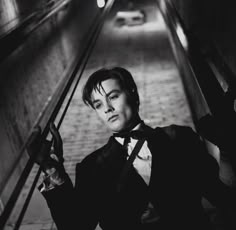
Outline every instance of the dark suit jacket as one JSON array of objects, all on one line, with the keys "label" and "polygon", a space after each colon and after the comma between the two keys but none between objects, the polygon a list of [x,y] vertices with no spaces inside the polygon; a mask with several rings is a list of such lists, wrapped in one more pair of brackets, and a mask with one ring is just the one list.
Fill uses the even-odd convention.
[{"label": "dark suit jacket", "polygon": [[147,230],[152,228],[145,227],[140,224],[140,218],[146,206],[148,201],[151,201],[160,215],[159,226],[152,229],[207,229],[208,222],[201,204],[201,200],[203,196],[215,205],[221,207],[228,205],[231,201],[232,195],[227,187],[218,178],[219,170],[217,162],[207,153],[203,144],[198,136],[191,128],[173,125],[164,128],[160,128],[150,131],[147,139],[149,148],[152,154],[152,169],[150,183],[148,187],[141,182],[140,176],[131,168],[127,176],[127,180],[122,190],[118,193],[117,186],[117,181],[124,164],[124,159],[122,156],[123,148],[112,136],[106,145],[86,157],[76,168],[76,179],[74,188],[68,176],[64,184],[50,191],[44,193],[53,218],[59,230],[63,229],[95,229],[98,222],[102,229],[108,230],[143,229]]}]

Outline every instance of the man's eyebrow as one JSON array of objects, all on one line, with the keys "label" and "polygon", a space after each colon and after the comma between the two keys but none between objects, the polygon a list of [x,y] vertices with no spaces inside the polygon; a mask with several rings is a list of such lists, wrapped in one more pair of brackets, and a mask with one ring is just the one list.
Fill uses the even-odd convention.
[{"label": "man's eyebrow", "polygon": [[[118,93],[122,90],[116,89],[114,89],[112,90],[106,94],[106,97],[108,97],[113,93]],[[101,101],[100,99],[94,99],[96,100],[92,100],[92,104],[94,104]]]},{"label": "man's eyebrow", "polygon": [[114,89],[112,90],[106,94],[106,96],[110,96],[112,93],[118,93],[122,91],[118,89]]}]

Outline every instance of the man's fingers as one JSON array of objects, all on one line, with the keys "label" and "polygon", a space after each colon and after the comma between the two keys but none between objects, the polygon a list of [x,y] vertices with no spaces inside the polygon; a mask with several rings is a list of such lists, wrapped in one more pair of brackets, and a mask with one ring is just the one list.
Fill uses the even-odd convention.
[{"label": "man's fingers", "polygon": [[59,162],[58,156],[56,154],[52,153],[51,155],[50,153],[50,157],[57,162]]},{"label": "man's fingers", "polygon": [[55,125],[56,124],[50,123],[50,131],[53,137],[54,143],[54,148],[56,148],[60,146],[61,144],[62,146],[62,140],[60,134]]},{"label": "man's fingers", "polygon": [[63,146],[62,139],[59,132],[56,127],[55,124],[51,123],[50,124],[50,131],[53,137],[53,147],[55,151],[56,154],[62,155],[63,151],[63,147],[61,146]]}]

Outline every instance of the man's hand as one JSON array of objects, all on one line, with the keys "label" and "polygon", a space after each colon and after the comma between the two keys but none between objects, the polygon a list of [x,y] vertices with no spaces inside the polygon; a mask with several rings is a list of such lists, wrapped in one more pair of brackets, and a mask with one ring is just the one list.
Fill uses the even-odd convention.
[{"label": "man's hand", "polygon": [[42,137],[40,128],[36,128],[33,133],[32,138],[29,145],[28,150],[29,155],[34,158],[34,160],[41,168],[44,173],[43,182],[39,187],[39,189],[41,192],[50,190],[64,183],[66,177],[66,173],[63,164],[64,160],[63,155],[63,144],[62,139],[59,132],[53,123],[50,123],[50,132],[52,135],[52,141],[44,140]]},{"label": "man's hand", "polygon": [[59,132],[56,127],[53,123],[50,123],[50,131],[52,135],[53,139],[53,145],[50,152],[50,157],[55,160],[61,163],[65,162],[64,161],[63,154],[63,144],[62,139]]},{"label": "man's hand", "polygon": [[50,123],[50,132],[52,135],[52,141],[50,141],[42,139],[40,127],[36,127],[29,144],[28,147],[28,152],[30,156],[35,158],[34,160],[37,164],[41,166],[42,170],[47,174],[51,174],[57,170],[64,171],[63,162],[64,162],[63,153],[63,144],[62,139],[59,132],[53,123]]}]

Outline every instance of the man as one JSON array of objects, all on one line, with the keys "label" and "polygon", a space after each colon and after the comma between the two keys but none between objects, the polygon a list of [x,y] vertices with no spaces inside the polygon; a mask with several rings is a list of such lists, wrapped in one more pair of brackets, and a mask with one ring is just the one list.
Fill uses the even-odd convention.
[{"label": "man", "polygon": [[[137,88],[131,74],[124,68],[117,67],[109,69],[101,69],[92,74],[85,85],[83,93],[83,101],[93,109],[104,123],[113,133],[107,144],[89,155],[76,167],[76,179],[74,187],[63,166],[62,143],[60,135],[54,125],[50,127],[54,140],[54,151],[49,159],[41,163],[45,173],[45,180],[40,189],[46,199],[53,218],[59,230],[72,229],[90,230],[95,229],[98,223],[103,230],[120,230],[133,229],[137,230],[166,229],[210,229],[210,225],[201,203],[202,196],[206,198],[214,205],[226,211],[232,204],[233,194],[231,190],[221,182],[218,176],[219,170],[217,162],[208,154],[200,138],[191,128],[174,125],[166,127],[153,129],[144,124],[139,115],[139,98]],[[136,147],[136,157],[132,151]],[[138,143],[140,148],[137,150]]]}]

